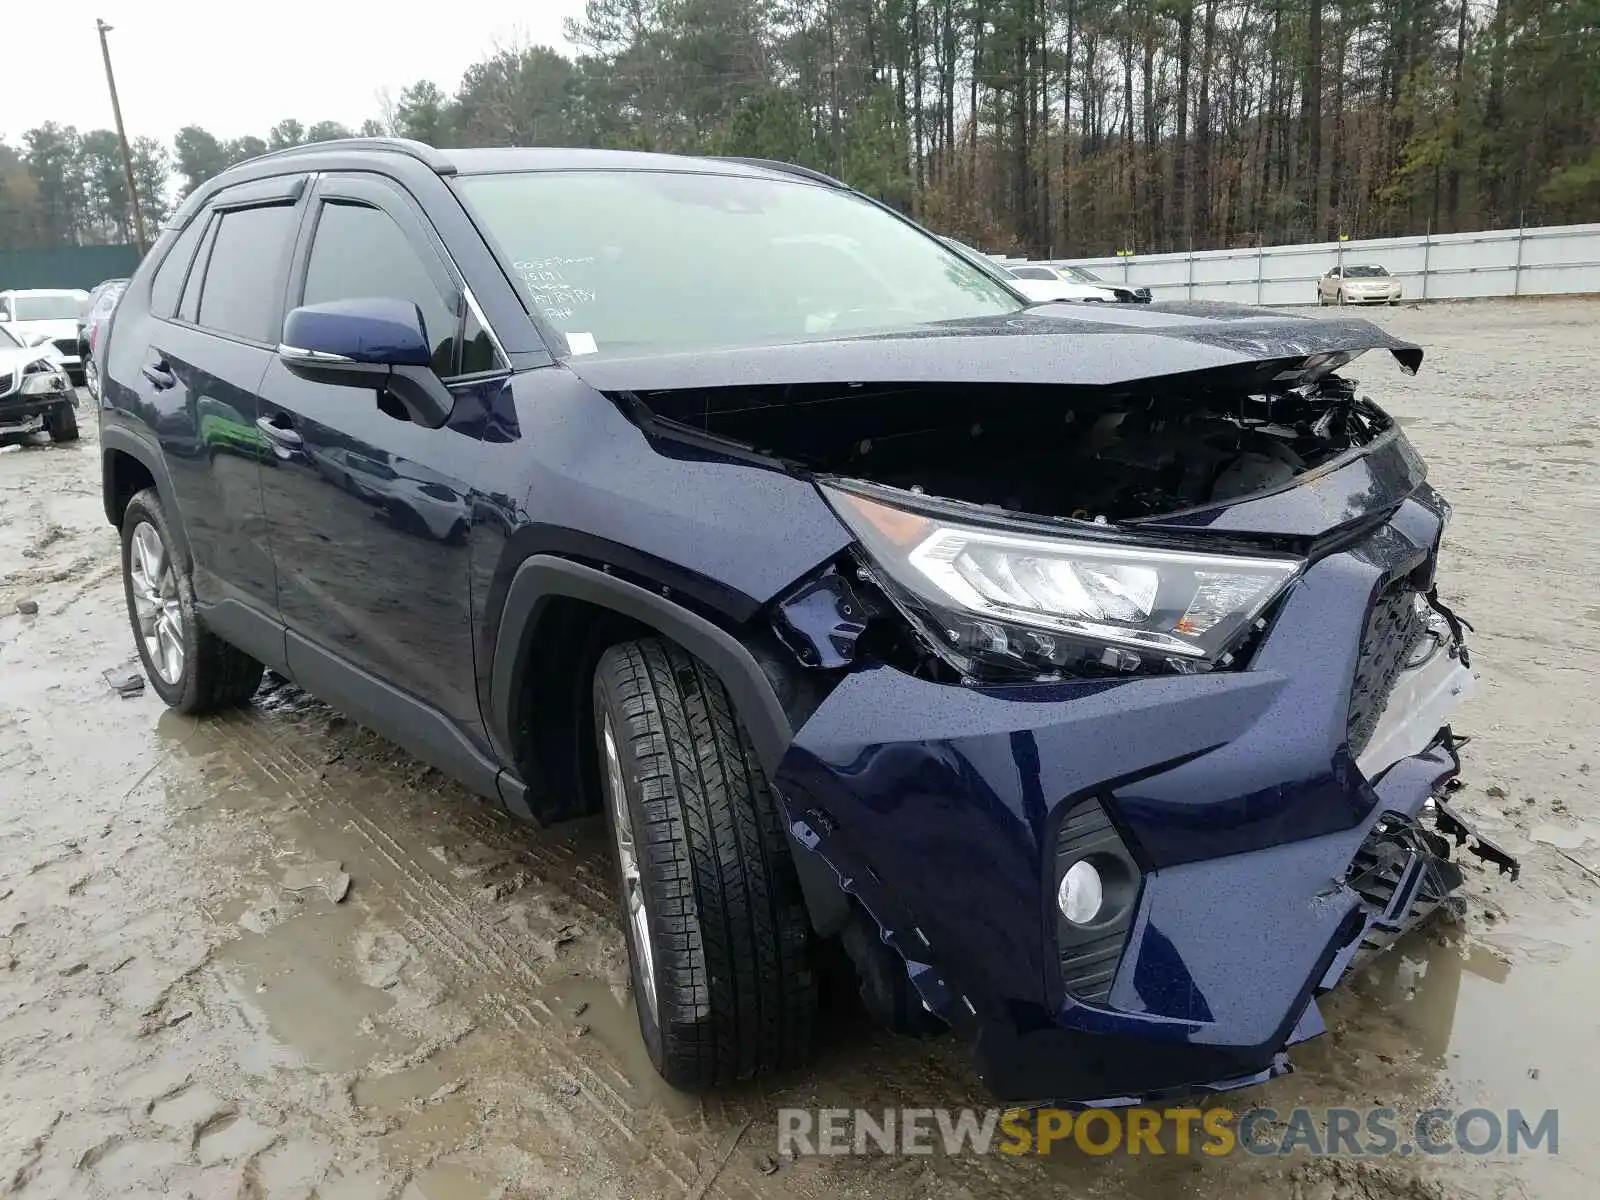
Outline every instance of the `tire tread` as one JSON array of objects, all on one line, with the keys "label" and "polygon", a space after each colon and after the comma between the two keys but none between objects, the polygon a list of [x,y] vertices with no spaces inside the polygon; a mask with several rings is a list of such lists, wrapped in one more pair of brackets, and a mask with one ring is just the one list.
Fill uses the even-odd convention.
[{"label": "tire tread", "polygon": [[709,1088],[798,1064],[808,1055],[815,1029],[816,983],[810,960],[809,925],[776,800],[721,683],[705,665],[671,641],[651,639],[611,647],[598,668],[629,741],[644,821],[634,829],[654,910],[663,1074],[678,1087]]}]

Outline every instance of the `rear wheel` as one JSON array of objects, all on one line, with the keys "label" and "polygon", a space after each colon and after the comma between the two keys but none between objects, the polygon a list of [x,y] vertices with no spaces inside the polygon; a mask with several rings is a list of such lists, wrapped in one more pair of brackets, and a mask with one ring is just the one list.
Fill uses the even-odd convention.
[{"label": "rear wheel", "polygon": [[809,923],[775,798],[719,679],[702,663],[670,641],[650,639],[613,646],[602,655],[593,682],[594,725],[607,821],[612,832],[639,1025],[650,1056],[659,1073],[676,1088],[705,1089],[797,1064],[809,1054],[815,1018],[817,985],[811,963]]},{"label": "rear wheel", "polygon": [[78,440],[80,435],[75,410],[71,404],[63,403],[50,410],[45,419],[45,428],[55,443],[64,443]]},{"label": "rear wheel", "polygon": [[139,491],[129,502],[122,521],[122,561],[126,600],[138,652],[151,685],[168,705],[184,713],[199,714],[248,701],[260,685],[263,665],[206,630],[197,618],[191,581],[172,547],[176,545],[156,491],[152,488]]}]

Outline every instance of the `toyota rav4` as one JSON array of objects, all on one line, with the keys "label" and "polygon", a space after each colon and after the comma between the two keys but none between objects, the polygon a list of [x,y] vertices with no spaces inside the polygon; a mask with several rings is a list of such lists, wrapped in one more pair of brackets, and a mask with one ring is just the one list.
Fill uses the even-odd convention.
[{"label": "toyota rav4", "polygon": [[906,1033],[955,1028],[1004,1100],[1104,1103],[1241,1086],[1285,1070],[1286,1048],[1322,1031],[1316,996],[1416,921],[1459,902],[1462,846],[1512,872],[1516,864],[1461,823],[1444,796],[1460,765],[1449,717],[1473,685],[1465,625],[1437,596],[1434,572],[1449,511],[1396,422],[1339,372],[1366,350],[1416,371],[1423,352],[1367,323],[1206,304],[1033,304],[910,221],[826,176],[771,162],[561,149],[440,150],[381,138],[294,148],[234,166],[190,195],[126,288],[101,359],[105,516],[120,530],[129,619],[154,690],[192,714],[249,700],[268,667],[404,745],[516,816],[540,823],[605,813],[642,1037],[667,1081],[699,1089],[802,1061],[813,1039],[820,943],[843,943],[871,1010]]}]

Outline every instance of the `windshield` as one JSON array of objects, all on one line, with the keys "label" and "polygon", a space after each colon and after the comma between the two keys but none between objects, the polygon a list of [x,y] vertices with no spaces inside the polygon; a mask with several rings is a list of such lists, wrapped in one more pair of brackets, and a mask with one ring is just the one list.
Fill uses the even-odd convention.
[{"label": "windshield", "polygon": [[1091,271],[1085,268],[1074,266],[1065,266],[1060,269],[1074,279],[1080,282],[1092,284],[1098,284],[1104,282],[1101,278]]},{"label": "windshield", "polygon": [[1035,280],[1055,280],[1059,278],[1054,271],[1045,267],[1020,266],[1011,269],[1016,278]]},{"label": "windshield", "polygon": [[63,292],[38,295],[14,295],[12,301],[15,319],[19,321],[36,321],[74,319],[80,313],[86,295]]},{"label": "windshield", "polygon": [[1348,277],[1385,277],[1389,274],[1383,266],[1366,265],[1364,266],[1354,266],[1345,268],[1344,275]]},{"label": "windshield", "polygon": [[1019,311],[1024,303],[976,266],[938,241],[854,194],[810,183],[688,172],[583,170],[460,177],[454,185],[535,311],[565,336],[572,353],[637,353],[791,340],[812,336],[870,331]]}]

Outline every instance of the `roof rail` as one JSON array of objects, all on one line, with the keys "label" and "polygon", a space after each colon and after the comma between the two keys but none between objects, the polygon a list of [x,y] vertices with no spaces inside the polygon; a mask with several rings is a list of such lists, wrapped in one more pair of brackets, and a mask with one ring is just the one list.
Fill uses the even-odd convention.
[{"label": "roof rail", "polygon": [[848,189],[848,185],[836,178],[809,168],[781,161],[755,157],[719,155],[707,156],[715,160],[734,162],[798,176],[836,188]]},{"label": "roof rail", "polygon": [[436,148],[416,140],[393,137],[349,137],[301,144],[270,151],[243,161],[240,165],[319,151],[354,149],[402,154],[421,162],[439,175],[450,175],[456,173],[456,168],[449,158]]}]

